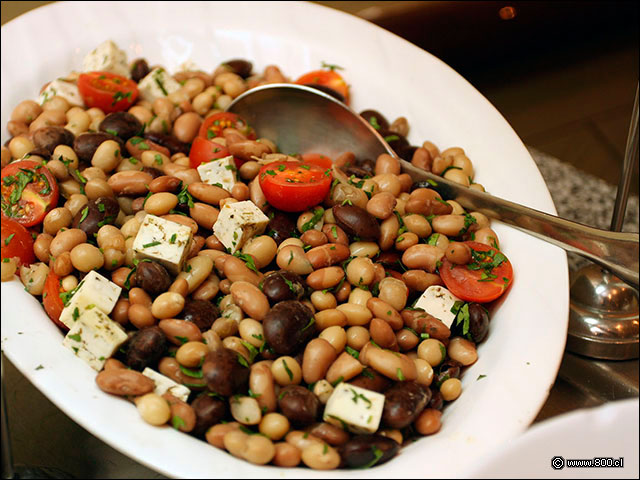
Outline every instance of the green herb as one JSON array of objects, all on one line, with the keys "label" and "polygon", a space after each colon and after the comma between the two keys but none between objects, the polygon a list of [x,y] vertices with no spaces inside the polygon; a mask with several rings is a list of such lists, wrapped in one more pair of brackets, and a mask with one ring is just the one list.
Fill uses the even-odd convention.
[{"label": "green herb", "polygon": [[399,140],[401,138],[397,135],[391,135],[383,137],[385,138],[383,139],[388,143]]},{"label": "green herb", "polygon": [[360,358],[359,357],[359,352],[351,347],[350,346],[346,346],[345,349],[347,353],[356,359]]},{"label": "green herb", "polygon": [[174,244],[177,238],[177,234],[175,232],[170,238],[170,242],[168,243],[173,244]]},{"label": "green herb", "polygon": [[477,221],[475,217],[465,212],[464,217],[464,225],[462,229],[460,230],[458,234],[459,236],[465,234],[468,230],[473,224],[477,224]]},{"label": "green herb", "polygon": [[[259,273],[259,272],[256,266],[253,258],[251,255],[242,253],[238,251],[238,252],[234,253],[234,256],[244,261],[246,266],[251,270],[257,273]],[[236,232],[234,232],[234,238],[236,238],[235,235]]]},{"label": "green herb", "polygon": [[15,233],[13,233],[7,237],[4,242],[5,246],[8,246],[15,235]]},{"label": "green herb", "polygon": [[118,136],[118,132],[116,130],[110,129],[105,129],[106,132],[114,136]]},{"label": "green herb", "polygon": [[81,335],[79,334],[74,334],[72,335],[67,335],[68,338],[77,342],[81,342]]},{"label": "green herb", "polygon": [[86,184],[87,182],[86,178],[83,177],[83,176],[78,169],[75,169],[75,173],[77,177],[82,184]]},{"label": "green herb", "polygon": [[75,354],[77,355],[77,354],[79,350],[79,348],[77,347],[72,347],[72,350],[73,348]]},{"label": "green herb", "polygon": [[439,233],[433,233],[429,238],[427,242],[427,244],[432,246],[436,246],[439,239],[440,235]]},{"label": "green herb", "polygon": [[448,171],[453,169],[462,170],[462,168],[460,167],[455,166],[451,165],[451,166],[446,167],[440,174],[439,176],[444,177],[445,173]]},{"label": "green herb", "polygon": [[398,380],[403,381],[406,379],[401,369],[402,368],[398,368],[397,371],[397,376]]},{"label": "green herb", "polygon": [[242,355],[238,353],[237,356],[238,363],[247,368],[249,368],[249,365],[246,359]]},{"label": "green herb", "polygon": [[334,415],[329,414],[328,417],[336,420],[339,421],[343,429],[343,430],[348,431],[348,426],[345,421],[341,419],[341,418]]},{"label": "green herb", "polygon": [[353,206],[353,202],[349,199],[348,198],[346,199],[342,202],[342,206],[347,205]]},{"label": "green herb", "polygon": [[439,344],[439,347],[441,354],[442,359],[440,363],[445,360],[446,354],[446,349],[443,344]]},{"label": "green herb", "polygon": [[138,163],[138,160],[136,158],[132,157],[131,157],[127,160],[131,163],[134,164],[134,165]]},{"label": "green herb", "polygon": [[337,65],[329,64],[322,61],[321,66],[321,68],[325,68],[331,70],[331,71],[338,70],[344,70],[344,68]]},{"label": "green herb", "polygon": [[281,172],[285,170],[286,168],[287,167],[283,164],[282,164],[278,166],[278,170]]},{"label": "green herb", "polygon": [[73,295],[80,289],[84,282],[84,280],[80,282],[80,283],[77,287],[73,289],[68,292],[61,292],[59,295],[62,300],[65,307],[68,306],[69,303]]},{"label": "green herb", "polygon": [[158,71],[154,76],[154,80],[162,92],[165,97],[168,96],[168,93],[159,75],[162,71]]},{"label": "green herb", "polygon": [[179,204],[186,204],[189,208],[193,208],[194,207],[194,203],[193,198],[189,192],[188,191],[188,185],[185,185],[177,196]]},{"label": "green herb", "polygon": [[320,207],[316,208],[318,209],[315,209],[312,217],[310,220],[303,224],[302,229],[301,227],[302,232],[305,232],[309,230],[315,226],[323,217],[325,212],[324,208]]},{"label": "green herb", "polygon": [[154,157],[154,162],[159,165],[161,165],[163,164],[163,160],[160,154],[155,154]]},{"label": "green herb", "polygon": [[115,106],[119,101],[127,98],[131,99],[132,95],[132,92],[130,91],[126,93],[125,93],[118,91],[113,96],[113,100],[111,104],[111,106]]},{"label": "green herb", "polygon": [[487,375],[484,375],[482,374],[478,376],[477,379],[478,380],[480,380],[487,377]]},{"label": "green herb", "polygon": [[371,116],[369,119],[369,123],[371,124],[374,129],[379,130],[381,129],[381,127],[378,122],[378,120],[376,116]]},{"label": "green herb", "polygon": [[368,405],[367,409],[370,409],[372,406],[372,401],[362,394],[357,392],[357,391],[352,388],[350,388],[350,389],[354,396],[352,397],[352,401],[357,404],[359,398],[360,399],[361,399],[367,403],[368,403]]},{"label": "green herb", "polygon": [[294,251],[290,251],[290,256],[288,260],[288,265],[291,264],[292,261],[294,257],[293,252]]},{"label": "green herb", "polygon": [[35,369],[35,370],[39,370],[44,369],[43,365],[41,364],[39,364]]},{"label": "green herb", "polygon": [[186,337],[182,336],[174,336],[174,338],[180,342],[182,344],[184,344],[188,342],[190,340]]},{"label": "green herb", "polygon": [[248,351],[250,356],[250,362],[253,362],[255,358],[259,353],[258,349],[256,347],[249,343],[243,340],[241,340],[241,344],[246,347]]},{"label": "green herb", "polygon": [[159,241],[154,241],[143,245],[142,247],[145,248],[147,248],[159,245],[162,243]]},{"label": "green herb", "polygon": [[288,366],[286,362],[287,361],[283,359],[282,362],[284,369],[292,382],[294,377],[292,372]]},{"label": "green herb", "polygon": [[88,206],[85,206],[82,212],[80,220],[80,224],[87,218],[89,210]]},{"label": "green herb", "polygon": [[364,376],[370,379],[375,379],[375,375],[367,368],[366,368],[360,373]]},{"label": "green herb", "polygon": [[382,457],[383,456],[383,452],[376,446],[374,445],[370,448],[372,448],[372,452],[374,456],[374,458],[369,462],[361,467],[359,468],[363,469],[367,469],[372,467],[375,466]]},{"label": "green herb", "polygon": [[275,176],[278,175],[274,172],[276,171],[271,170],[266,170],[266,174],[270,175],[271,176]]},{"label": "green herb", "polygon": [[328,445],[325,443],[323,447],[323,455],[327,454],[328,452]]},{"label": "green herb", "polygon": [[174,415],[171,420],[172,426],[174,429],[178,430],[186,425],[185,421],[179,416],[175,415]]},{"label": "green herb", "polygon": [[3,258],[2,261],[4,263],[8,263],[12,260],[9,258]]},{"label": "green herb", "polygon": [[189,369],[181,365],[179,367],[182,373],[192,378],[203,378],[203,374],[201,370],[195,370]]}]

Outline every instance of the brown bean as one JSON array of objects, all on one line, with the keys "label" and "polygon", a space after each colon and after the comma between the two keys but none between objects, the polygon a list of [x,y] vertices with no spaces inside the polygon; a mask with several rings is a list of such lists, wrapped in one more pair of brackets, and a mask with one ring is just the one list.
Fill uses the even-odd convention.
[{"label": "brown bean", "polygon": [[242,140],[229,145],[228,144],[229,153],[244,160],[251,160],[255,157],[262,157],[263,154],[271,153],[271,150],[269,146],[253,140]]},{"label": "brown bean", "polygon": [[275,466],[286,467],[292,468],[300,464],[301,458],[301,452],[299,448],[287,442],[279,442],[275,444],[275,454],[272,461]]},{"label": "brown bean", "polygon": [[471,250],[467,244],[460,242],[450,242],[445,253],[446,258],[452,263],[458,265],[465,265],[471,262]]},{"label": "brown bean", "polygon": [[188,190],[191,195],[197,199],[212,205],[219,205],[221,200],[230,197],[230,193],[223,188],[201,182],[195,182],[188,185]]},{"label": "brown bean", "polygon": [[153,194],[147,198],[144,204],[144,209],[147,213],[158,216],[168,214],[178,203],[178,199],[175,194],[167,192],[161,192]]},{"label": "brown bean", "polygon": [[336,243],[328,243],[323,245],[313,248],[306,252],[306,256],[314,269],[319,269],[331,266],[344,261],[350,256],[350,251],[348,247],[344,245]]},{"label": "brown bean", "polygon": [[392,174],[399,175],[401,171],[399,161],[395,158],[390,155],[385,153],[377,157],[375,168],[375,175],[385,174],[388,173]]},{"label": "brown bean", "polygon": [[72,273],[73,267],[71,260],[71,256],[69,252],[64,252],[53,260],[52,270],[55,274],[60,277],[64,277]]},{"label": "brown bean", "polygon": [[367,365],[388,378],[395,381],[400,380],[406,380],[411,381],[417,379],[417,371],[414,362],[404,354],[394,352],[375,347],[367,349],[366,358]]},{"label": "brown bean", "polygon": [[402,279],[409,288],[414,291],[423,292],[429,287],[435,285],[443,285],[443,282],[438,274],[426,272],[423,270],[408,270],[402,274]]},{"label": "brown bean", "polygon": [[179,116],[175,121],[173,125],[173,133],[177,139],[183,142],[188,143],[192,142],[198,133],[202,121],[199,115],[194,112],[187,112]]},{"label": "brown bean", "polygon": [[163,319],[157,324],[170,342],[176,345],[182,345],[184,338],[188,341],[200,341],[202,338],[202,333],[196,324],[188,321],[176,319]]},{"label": "brown bean", "polygon": [[118,195],[143,195],[147,193],[149,185],[153,179],[151,175],[145,172],[137,171],[124,171],[122,172],[117,172],[109,177],[107,182],[114,192]]},{"label": "brown bean", "polygon": [[451,205],[442,202],[439,194],[434,190],[423,188],[418,188],[412,192],[410,197],[405,207],[406,213],[415,213],[428,216],[433,214],[436,215],[442,215],[449,214],[452,210]]},{"label": "brown bean", "polygon": [[156,324],[156,320],[152,314],[151,309],[145,305],[139,304],[131,304],[128,311],[129,322],[137,328],[141,330],[152,326]]},{"label": "brown bean", "polygon": [[307,277],[307,284],[312,288],[316,290],[322,290],[336,286],[344,277],[344,272],[341,267],[327,267],[315,271]]},{"label": "brown bean", "polygon": [[325,377],[328,382],[332,384],[340,379],[346,382],[360,374],[365,367],[355,358],[345,351],[340,354],[328,369]]},{"label": "brown bean", "polygon": [[153,193],[167,192],[176,193],[179,189],[181,185],[181,180],[175,177],[168,176],[164,175],[153,179],[149,185],[149,191]]},{"label": "brown bean", "polygon": [[369,329],[372,340],[382,348],[387,348],[391,350],[398,350],[398,348],[396,336],[388,323],[381,319],[373,317],[370,323]]},{"label": "brown bean", "polygon": [[301,235],[300,240],[306,245],[313,247],[318,247],[327,243],[328,241],[327,236],[323,233],[315,229],[309,229]]},{"label": "brown bean", "polygon": [[324,378],[327,371],[337,356],[336,351],[332,345],[327,341],[321,338],[315,338],[308,343],[305,349],[302,364],[302,373],[304,381],[309,384]]},{"label": "brown bean", "polygon": [[380,228],[376,218],[364,209],[354,205],[334,205],[333,212],[337,224],[348,234],[352,236],[356,236],[364,240],[377,240],[380,235]]},{"label": "brown bean", "polygon": [[367,308],[372,311],[373,316],[383,320],[390,325],[393,330],[400,330],[404,325],[401,315],[393,306],[379,298],[370,298],[367,302]]},{"label": "brown bean", "polygon": [[449,328],[441,321],[426,312],[417,310],[403,310],[401,313],[405,325],[411,328],[419,334],[426,333],[431,337],[440,340],[447,340],[450,336],[451,333]]},{"label": "brown bean", "polygon": [[180,431],[188,433],[188,432],[192,431],[195,426],[197,418],[193,407],[169,393],[166,393],[161,396],[169,403],[171,415],[171,420],[174,426]]},{"label": "brown bean", "polygon": [[44,233],[40,233],[36,238],[33,248],[34,252],[36,256],[40,261],[45,263],[49,262],[50,252],[50,245],[53,240],[54,236]]},{"label": "brown bean", "polygon": [[134,370],[121,369],[102,370],[96,377],[96,383],[101,390],[116,395],[126,396],[130,395],[135,396],[143,395],[153,391],[155,387],[155,383],[149,378]]},{"label": "brown bean", "polygon": [[[322,232],[326,235],[329,243],[335,243],[344,245],[349,246],[349,241],[348,237],[344,231],[338,226],[334,223],[325,223],[322,228]],[[327,212],[331,212],[332,215],[332,210],[327,210]]]},{"label": "brown bean", "polygon": [[190,216],[202,227],[209,230],[212,230],[213,226],[217,219],[219,214],[219,210],[205,203],[195,202],[193,207],[189,209]]},{"label": "brown bean", "polygon": [[310,273],[313,271],[313,267],[302,248],[295,245],[288,245],[284,247],[281,247],[277,254],[276,261],[277,265],[282,269],[301,275],[305,275]]},{"label": "brown bean", "polygon": [[438,248],[427,244],[417,244],[405,250],[402,256],[402,261],[405,266],[410,269],[417,269],[426,270],[430,273],[434,273],[436,271],[437,265],[444,255],[444,252]]},{"label": "brown bean", "polygon": [[62,253],[70,251],[77,246],[87,241],[87,237],[84,231],[76,228],[69,229],[59,232],[51,242],[49,248],[51,255],[56,257]]},{"label": "brown bean", "polygon": [[441,419],[442,412],[434,408],[425,408],[414,422],[414,426],[417,432],[423,435],[430,435],[436,433],[441,427]]},{"label": "brown bean", "polygon": [[238,258],[230,255],[226,255],[224,263],[224,275],[232,282],[241,281],[245,281],[257,286],[260,282],[260,277],[252,271],[246,266],[245,262]]},{"label": "brown bean", "polygon": [[258,287],[251,283],[244,281],[236,281],[231,286],[230,291],[235,303],[247,313],[250,317],[259,321],[263,320],[270,308],[270,306],[267,298]]},{"label": "brown bean", "polygon": [[205,437],[207,442],[215,447],[222,449],[224,448],[224,437],[229,431],[239,430],[240,426],[239,422],[231,422],[227,423],[221,423],[210,427],[207,431]]},{"label": "brown bean", "polygon": [[399,349],[404,352],[414,349],[418,344],[420,342],[420,338],[410,330],[403,328],[396,332],[396,339]]},{"label": "brown bean", "polygon": [[383,220],[388,218],[393,215],[393,211],[396,205],[396,199],[390,192],[380,192],[372,197],[368,202],[366,208],[367,212],[379,219]]}]

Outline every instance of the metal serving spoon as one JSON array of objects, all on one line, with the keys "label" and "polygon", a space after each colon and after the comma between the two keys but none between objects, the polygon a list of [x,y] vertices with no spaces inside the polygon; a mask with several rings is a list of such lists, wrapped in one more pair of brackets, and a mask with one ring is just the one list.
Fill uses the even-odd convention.
[{"label": "metal serving spoon", "polygon": [[263,137],[273,140],[282,152],[295,153],[316,152],[334,158],[347,151],[353,152],[357,158],[368,158],[374,160],[382,153],[387,153],[399,159],[402,171],[409,174],[415,182],[427,182],[446,199],[453,199],[469,211],[479,211],[492,219],[499,220],[529,234],[597,263],[637,289],[639,285],[639,235],[635,233],[625,233],[606,231],[587,226],[545,213],[460,185],[425,171],[398,157],[376,130],[358,114],[330,95],[313,88],[294,84],[271,84],[252,89],[237,97],[225,110],[241,115]]}]

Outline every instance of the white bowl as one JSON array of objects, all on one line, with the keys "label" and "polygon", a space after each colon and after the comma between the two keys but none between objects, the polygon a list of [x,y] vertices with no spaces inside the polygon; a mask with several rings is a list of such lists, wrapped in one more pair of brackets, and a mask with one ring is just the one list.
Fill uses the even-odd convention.
[{"label": "white bowl", "polygon": [[[440,147],[462,146],[475,165],[477,181],[498,196],[553,214],[557,213],[538,169],[519,138],[495,108],[458,74],[435,57],[392,34],[358,18],[313,4],[292,2],[68,2],[39,8],[2,26],[1,81],[1,120],[4,127],[16,103],[36,96],[44,83],[79,68],[85,54],[108,38],[127,51],[130,60],[141,56],[172,71],[188,59],[210,72],[221,62],[233,58],[250,59],[256,72],[273,63],[292,78],[320,67],[322,61],[344,67],[341,72],[352,87],[352,106],[357,112],[372,107],[392,120],[401,115],[410,120],[410,143],[419,144],[428,139]],[[25,292],[18,280],[2,284],[2,348],[10,360],[45,395],[76,422],[118,450],[165,475],[176,477],[343,477],[419,477],[464,476],[470,466],[526,429],[545,401],[555,379],[565,344],[568,316],[568,272],[565,251],[498,223],[494,225],[504,251],[514,265],[515,277],[510,292],[494,311],[488,338],[479,348],[479,360],[463,375],[463,395],[444,410],[442,431],[408,446],[391,462],[369,470],[322,472],[251,465],[171,428],[155,428],[143,423],[132,404],[101,392],[94,383],[95,372],[61,346],[62,334],[49,320],[36,299]],[[3,127],[2,142],[8,137]]]}]

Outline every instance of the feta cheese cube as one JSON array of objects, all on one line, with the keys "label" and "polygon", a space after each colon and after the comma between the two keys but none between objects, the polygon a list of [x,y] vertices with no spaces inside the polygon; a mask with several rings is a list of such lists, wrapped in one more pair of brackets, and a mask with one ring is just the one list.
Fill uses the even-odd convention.
[{"label": "feta cheese cube", "polygon": [[196,168],[203,183],[214,185],[222,188],[230,192],[235,184],[237,183],[235,162],[233,156],[229,156],[218,160],[214,160],[201,164]]},{"label": "feta cheese cube", "polygon": [[84,107],[84,103],[80,94],[76,83],[72,81],[63,78],[59,78],[49,83],[39,96],[37,101],[41,106],[55,96],[61,97],[67,100],[71,106],[77,106]]},{"label": "feta cheese cube", "polygon": [[220,213],[213,227],[213,231],[215,235],[232,255],[238,250],[252,237],[263,233],[266,227],[269,222],[269,218],[251,201],[247,201],[225,204],[220,211]]},{"label": "feta cheese cube", "polygon": [[84,57],[82,70],[85,72],[100,71],[114,73],[125,77],[130,78],[130,72],[128,67],[127,56],[126,52],[119,49],[113,41],[107,40],[101,44]]},{"label": "feta cheese cube", "polygon": [[440,320],[449,328],[450,328],[457,314],[451,311],[456,302],[463,302],[444,287],[440,286],[432,286],[427,288],[415,304],[415,308],[421,308],[431,315]]},{"label": "feta cheese cube", "polygon": [[72,328],[83,311],[88,307],[93,305],[107,316],[112,311],[120,295],[122,289],[117,285],[98,273],[92,270],[86,275],[69,301],[61,313],[60,317],[60,321],[70,328]]},{"label": "feta cheese cube", "polygon": [[190,389],[159,373],[147,367],[142,372],[142,374],[154,381],[155,385],[154,393],[161,396],[166,393],[168,393],[176,397],[185,402],[186,403],[190,393]]},{"label": "feta cheese cube", "polygon": [[141,98],[152,103],[158,98],[163,98],[180,89],[181,85],[175,80],[162,68],[155,68],[138,83],[138,89]]},{"label": "feta cheese cube", "polygon": [[181,270],[190,249],[192,238],[191,229],[184,225],[152,215],[146,215],[133,244],[134,255],[138,260],[147,259],[155,261],[163,265],[172,275],[177,275]]},{"label": "feta cheese cube", "polygon": [[96,307],[89,305],[82,309],[77,320],[71,327],[63,341],[63,345],[73,351],[75,355],[84,360],[93,368],[98,371],[102,369],[104,364],[127,339],[127,335],[119,325]]},{"label": "feta cheese cube", "polygon": [[342,382],[336,386],[328,400],[324,410],[323,421],[341,427],[346,426],[352,433],[374,433],[378,429],[382,415],[385,399],[383,394]]}]

